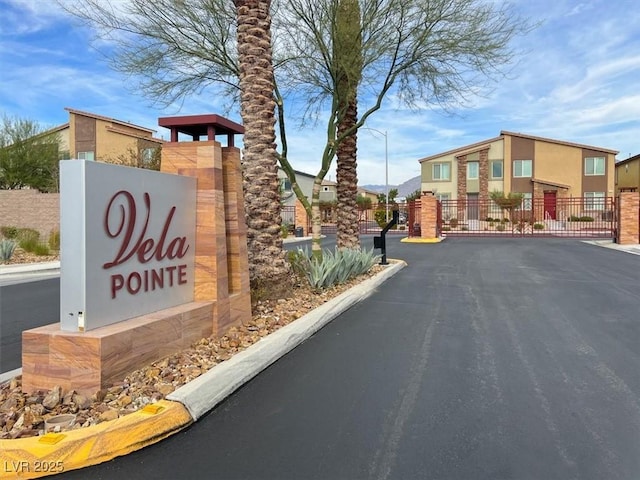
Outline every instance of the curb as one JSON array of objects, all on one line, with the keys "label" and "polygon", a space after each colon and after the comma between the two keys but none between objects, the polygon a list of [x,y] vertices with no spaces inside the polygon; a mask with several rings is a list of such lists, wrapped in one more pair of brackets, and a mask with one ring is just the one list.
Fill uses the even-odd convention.
[{"label": "curb", "polygon": [[41,272],[46,272],[52,270],[60,270],[60,261],[54,261],[52,262],[48,262],[28,264],[0,265],[0,276],[6,274],[17,274],[24,273]]},{"label": "curb", "polygon": [[429,238],[404,237],[406,238],[400,239],[401,243],[427,244],[433,244],[442,242],[446,237],[430,238]]},{"label": "curb", "polygon": [[134,451],[157,442],[181,430],[192,423],[192,419],[187,410],[179,403],[161,400],[127,416],[90,427],[59,433],[51,433],[38,437],[9,440],[0,440],[0,470],[2,478],[36,478],[94,465]]},{"label": "curb", "polygon": [[0,478],[37,478],[98,464],[132,452],[157,442],[181,430],[196,421],[235,391],[281,357],[302,343],[344,311],[371,295],[376,288],[407,265],[405,261],[396,261],[373,277],[359,284],[291,323],[263,338],[253,345],[171,393],[167,398],[124,417],[90,427],[37,437],[9,440],[0,440]]}]

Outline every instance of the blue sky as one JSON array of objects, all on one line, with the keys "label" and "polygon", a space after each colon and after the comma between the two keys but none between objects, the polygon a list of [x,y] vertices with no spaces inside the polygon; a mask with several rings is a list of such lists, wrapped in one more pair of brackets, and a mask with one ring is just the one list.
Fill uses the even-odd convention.
[{"label": "blue sky", "polygon": [[[475,99],[465,108],[446,114],[432,108],[417,112],[396,108],[391,97],[368,122],[368,127],[387,132],[389,184],[398,184],[420,173],[418,158],[497,136],[502,129],[619,150],[618,160],[640,153],[640,9],[636,0],[594,0],[587,2],[564,0],[518,0],[512,3],[516,11],[541,25],[525,37],[518,39],[514,46],[524,51],[509,77],[500,81],[489,95]],[[109,69],[104,59],[90,45],[92,31],[80,27],[50,0],[0,0],[0,114],[34,120],[45,126],[54,126],[67,122],[65,106],[119,119],[158,130],[156,136],[168,139],[168,132],[157,126],[157,117],[222,112],[223,101],[209,90],[187,98],[182,105],[164,109],[153,107],[149,101],[133,89],[136,83]],[[323,145],[324,125],[300,127],[290,121],[288,127],[290,159],[296,169],[316,174]],[[385,184],[385,142],[383,136],[373,131],[360,131],[358,156],[360,184]],[[239,113],[231,112],[226,116],[239,123]],[[335,180],[333,169],[329,175]]]}]

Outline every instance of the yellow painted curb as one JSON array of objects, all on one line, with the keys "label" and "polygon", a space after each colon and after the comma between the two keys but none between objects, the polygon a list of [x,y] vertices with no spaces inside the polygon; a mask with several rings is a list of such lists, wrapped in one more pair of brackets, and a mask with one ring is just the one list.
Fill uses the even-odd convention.
[{"label": "yellow painted curb", "polygon": [[36,478],[81,468],[107,461],[119,456],[127,454],[162,440],[192,423],[192,419],[186,408],[181,403],[161,400],[152,405],[123,417],[93,426],[60,433],[22,439],[0,440],[0,478]]},{"label": "yellow painted curb", "polygon": [[444,238],[422,238],[410,237],[406,237],[402,239],[401,238],[401,243],[406,243],[427,244],[431,244],[443,242]]}]

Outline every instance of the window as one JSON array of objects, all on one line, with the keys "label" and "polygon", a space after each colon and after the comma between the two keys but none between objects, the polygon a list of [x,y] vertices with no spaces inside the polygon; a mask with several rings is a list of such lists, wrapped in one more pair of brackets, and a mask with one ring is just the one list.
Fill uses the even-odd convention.
[{"label": "window", "polygon": [[436,193],[435,196],[436,197],[438,201],[449,201],[450,199],[450,193]]},{"label": "window", "polygon": [[513,160],[513,177],[532,177],[532,160]]},{"label": "window", "polygon": [[450,163],[434,163],[432,166],[432,177],[434,181],[450,181]]},{"label": "window", "polygon": [[584,210],[597,210],[599,211],[604,210],[605,204],[605,192],[585,192],[584,195],[585,198],[584,203]]},{"label": "window", "polygon": [[[280,186],[281,190],[283,193],[287,193],[291,191],[292,189],[290,180],[287,178],[281,178],[280,181]],[[323,191],[327,191],[329,190],[325,190]]]},{"label": "window", "polygon": [[142,149],[141,154],[142,163],[144,166],[148,166],[154,163],[154,158],[156,154],[157,149],[155,148],[144,148],[146,149]]},{"label": "window", "polygon": [[78,152],[77,155],[77,159],[82,160],[94,161],[94,153],[93,151],[90,151],[86,152]]},{"label": "window", "polygon": [[479,177],[479,162],[468,162],[467,165],[467,179],[473,180],[477,180]]},{"label": "window", "polygon": [[605,175],[605,157],[586,157],[585,160],[585,175],[589,176],[600,175]]},{"label": "window", "polygon": [[501,160],[494,160],[496,161],[491,161],[491,178],[495,179],[499,179],[503,178],[503,161]]}]

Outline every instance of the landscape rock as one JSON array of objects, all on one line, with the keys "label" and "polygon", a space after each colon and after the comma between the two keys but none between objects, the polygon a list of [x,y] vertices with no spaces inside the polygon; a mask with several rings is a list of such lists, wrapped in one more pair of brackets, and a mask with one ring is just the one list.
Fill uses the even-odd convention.
[{"label": "landscape rock", "polygon": [[255,305],[252,319],[245,324],[232,328],[224,336],[217,338],[204,338],[194,343],[191,348],[177,353],[131,373],[119,382],[90,396],[68,391],[63,395],[62,388],[58,386],[49,392],[35,392],[27,395],[21,392],[21,377],[17,376],[0,386],[0,439],[22,438],[36,435],[43,430],[44,419],[58,414],[73,413],[77,415],[73,429],[84,428],[134,412],[159,399],[164,398],[176,389],[253,344],[355,285],[379,272],[382,267],[375,266],[370,273],[343,285],[337,286],[318,294],[305,284],[298,284],[291,298],[272,301],[262,301]]}]

